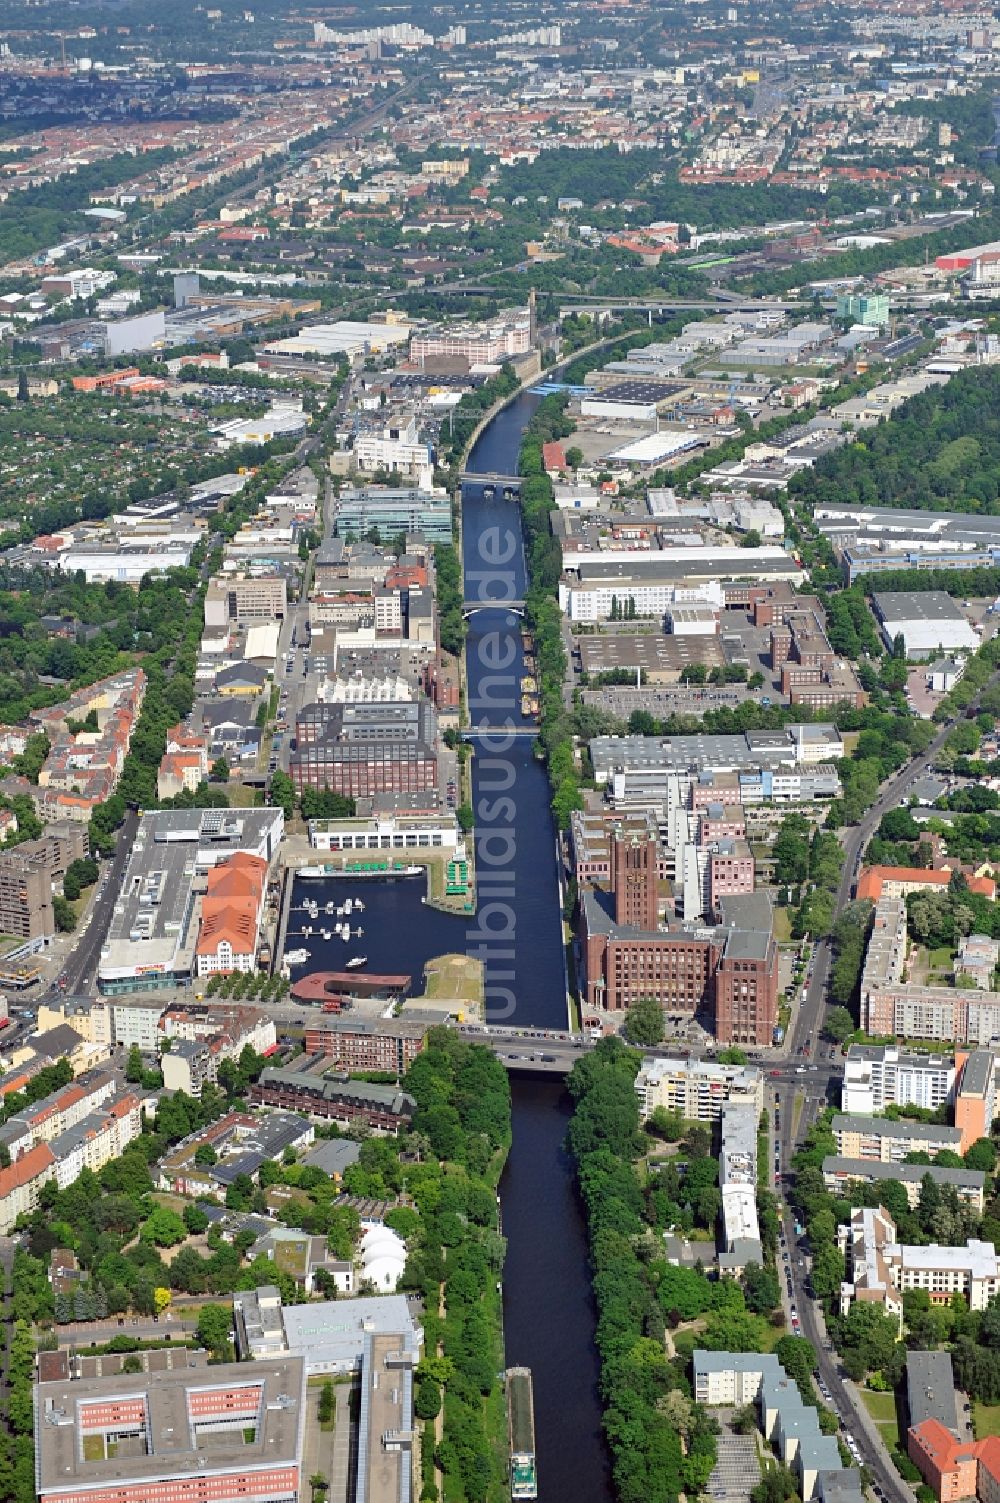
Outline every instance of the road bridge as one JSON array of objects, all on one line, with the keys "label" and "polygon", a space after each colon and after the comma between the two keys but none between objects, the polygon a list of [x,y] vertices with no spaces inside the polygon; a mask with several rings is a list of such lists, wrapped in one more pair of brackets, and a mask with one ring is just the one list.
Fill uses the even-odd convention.
[{"label": "road bridge", "polygon": [[465,618],[484,610],[505,610],[522,617],[525,613],[526,602],[522,599],[507,600],[503,599],[488,599],[463,601],[462,612]]},{"label": "road bridge", "polygon": [[460,732],[462,741],[472,742],[481,737],[506,737],[526,739],[536,739],[539,733],[537,726],[517,727],[510,727],[503,725],[495,725],[483,724],[478,726],[466,727]]},{"label": "road bridge", "polygon": [[561,1076],[568,1074],[577,1060],[593,1046],[585,1034],[564,1030],[522,1029],[493,1025],[464,1024],[455,1026],[455,1031],[470,1042],[481,1043],[490,1047],[507,1070]]},{"label": "road bridge", "polygon": [[487,494],[491,492],[495,495],[498,491],[506,501],[519,498],[522,484],[522,477],[493,472],[461,472],[458,478],[463,489],[475,489]]},{"label": "road bridge", "polygon": [[635,311],[662,315],[686,311],[737,312],[759,312],[763,309],[785,311],[801,309],[801,302],[733,296],[717,297],[711,300],[602,297],[598,295],[577,294],[573,300],[559,306],[560,320],[572,313],[594,314],[602,312]]}]

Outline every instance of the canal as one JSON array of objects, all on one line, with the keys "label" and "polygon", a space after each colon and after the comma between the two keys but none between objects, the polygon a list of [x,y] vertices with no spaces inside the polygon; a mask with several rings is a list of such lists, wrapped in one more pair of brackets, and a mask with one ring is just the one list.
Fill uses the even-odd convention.
[{"label": "canal", "polygon": [[[593,1339],[595,1315],[590,1282],[585,1228],[564,1146],[570,1105],[561,1084],[512,1076],[513,1144],[501,1186],[503,1231],[508,1243],[504,1288],[506,1362],[532,1368],[540,1496],[609,1503],[613,1496],[598,1393],[599,1366]],[[480,953],[486,970],[487,1016],[491,1021],[556,1028],[566,1027],[566,987],[555,832],[550,813],[548,779],[527,738],[506,737],[499,731],[474,743],[473,798],[476,820],[477,916],[466,936],[468,953]],[[522,728],[520,682],[522,671],[522,621],[515,612],[493,607],[471,614],[466,645],[469,721],[477,726]],[[463,497],[463,551],[467,599],[524,599],[527,584],[519,508],[515,502],[486,498],[471,485]],[[467,472],[515,474],[522,432],[539,401],[524,393],[496,417],[473,448]]]}]

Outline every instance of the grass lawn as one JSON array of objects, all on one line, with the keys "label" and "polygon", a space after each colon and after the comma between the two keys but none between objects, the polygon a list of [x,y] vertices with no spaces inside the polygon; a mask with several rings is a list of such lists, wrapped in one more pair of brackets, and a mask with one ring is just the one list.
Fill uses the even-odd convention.
[{"label": "grass lawn", "polygon": [[97,1434],[83,1436],[83,1457],[86,1462],[105,1460],[105,1447],[103,1435]]},{"label": "grass lawn", "polygon": [[873,1392],[863,1388],[858,1388],[863,1400],[886,1446],[891,1450],[899,1443],[899,1435],[894,1394]]},{"label": "grass lawn", "polygon": [[432,958],[425,967],[425,997],[435,1000],[472,1000],[481,1003],[483,999],[483,969],[481,961],[465,955],[451,954]]},{"label": "grass lawn", "polygon": [[774,929],[775,937],[778,943],[786,943],[791,941],[791,920],[789,910],[785,907],[778,906],[774,910]]},{"label": "grass lawn", "polygon": [[256,790],[238,782],[232,782],[226,785],[225,791],[231,807],[248,808],[255,807],[256,795]]},{"label": "grass lawn", "polygon": [[977,1440],[995,1435],[1000,1435],[1000,1405],[990,1405],[974,1402],[972,1406],[972,1414],[974,1434]]}]

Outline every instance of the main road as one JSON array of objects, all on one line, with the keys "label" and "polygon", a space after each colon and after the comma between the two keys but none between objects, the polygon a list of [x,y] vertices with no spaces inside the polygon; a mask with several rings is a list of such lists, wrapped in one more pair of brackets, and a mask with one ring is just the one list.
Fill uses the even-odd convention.
[{"label": "main road", "polygon": [[139,821],[138,811],[128,809],[122,826],[116,834],[116,849],[110,865],[100,880],[100,886],[89,913],[87,928],[69,957],[63,970],[61,990],[70,995],[81,994],[90,988],[95,980],[100,956],[110,925],[116,901],[120,892],[125,868],[134,843]]},{"label": "main road", "polygon": [[[826,1000],[826,988],[833,956],[829,938],[819,939],[813,952],[812,973],[791,1029],[790,1063],[771,1077],[781,1113],[781,1131],[778,1145],[783,1182],[788,1186],[791,1181],[791,1163],[798,1140],[817,1110],[815,1096],[827,1094],[837,1073],[830,1065],[816,1062]],[[795,1256],[797,1238],[791,1213],[786,1204],[782,1210],[783,1233],[790,1256],[789,1268],[801,1330],[816,1350],[818,1372],[828,1387],[836,1407],[858,1447],[865,1466],[890,1503],[913,1503],[913,1493],[872,1438],[867,1418],[858,1414],[857,1403],[844,1382],[837,1357],[820,1324],[817,1308],[806,1289],[807,1273],[802,1256]],[[839,915],[851,900],[866,847],[885,814],[904,801],[913,785],[932,767],[955,722],[947,722],[937,733],[925,751],[883,783],[878,799],[859,824],[845,832],[843,870],[835,901],[835,916]],[[799,1121],[795,1121],[794,1100],[797,1092],[812,1099],[812,1111],[803,1110]],[[793,1063],[808,1057],[809,1064]]]}]

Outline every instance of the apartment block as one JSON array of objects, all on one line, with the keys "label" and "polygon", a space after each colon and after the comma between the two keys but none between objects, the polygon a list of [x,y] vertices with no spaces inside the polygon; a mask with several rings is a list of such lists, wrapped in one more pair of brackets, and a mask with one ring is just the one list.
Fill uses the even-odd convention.
[{"label": "apartment block", "polygon": [[36,1210],[42,1185],[55,1178],[61,1190],[74,1182],[86,1167],[96,1170],[120,1154],[141,1131],[141,1099],[129,1090],[119,1094],[115,1078],[93,1070],[9,1119],[0,1130],[0,1140],[10,1156],[10,1166],[0,1172],[0,1233],[7,1234],[20,1215]]},{"label": "apartment block", "polygon": [[816,1407],[805,1404],[797,1386],[773,1354],[694,1351],[693,1358],[695,1400],[711,1407],[756,1404],[760,1427],[765,1439],[772,1444],[784,1464],[796,1475],[799,1494],[807,1503],[814,1498],[825,1503],[864,1503],[858,1471],[843,1468],[836,1437],[822,1435]]},{"label": "apartment block", "polygon": [[372,1071],[402,1076],[424,1047],[426,1028],[423,1024],[409,1022],[404,1018],[372,1019],[350,1016],[340,1017],[330,1016],[306,1026],[304,1036],[306,1052],[311,1055],[318,1054],[327,1056],[336,1067],[352,1071]]},{"label": "apartment block", "polygon": [[990,1049],[977,1049],[967,1056],[959,1055],[960,1073],[955,1098],[954,1122],[956,1127],[962,1134],[960,1151],[964,1152],[981,1138],[990,1136],[996,1112],[996,1057]]},{"label": "apartment block", "polygon": [[956,1076],[956,1061],[950,1056],[909,1051],[894,1045],[877,1046],[854,1044],[849,1047],[845,1063],[842,1091],[842,1106],[845,1113],[867,1115],[883,1112],[888,1105],[912,1105],[932,1110],[951,1102]]},{"label": "apartment block", "polygon": [[865,1116],[844,1114],[833,1117],[832,1129],[837,1145],[838,1155],[845,1158],[901,1163],[909,1152],[923,1151],[932,1156],[943,1150],[961,1152],[961,1129],[902,1119],[895,1120]]},{"label": "apartment block", "polygon": [[644,1121],[657,1107],[676,1114],[689,1121],[718,1122],[726,1106],[733,1104],[749,1105],[759,1116],[764,1106],[764,1075],[756,1066],[723,1065],[707,1060],[646,1057],[636,1078],[635,1087]]},{"label": "apartment block", "polygon": [[911,1208],[917,1205],[923,1181],[928,1175],[936,1185],[952,1187],[959,1197],[981,1214],[984,1207],[985,1174],[981,1171],[947,1168],[930,1165],[887,1162],[830,1155],[823,1160],[822,1169],[826,1188],[837,1195],[848,1194],[853,1184],[877,1185],[884,1183],[902,1184]]},{"label": "apartment block", "polygon": [[738,1278],[751,1262],[763,1267],[764,1259],[756,1203],[757,1175],[757,1136],[759,1112],[751,1105],[730,1103],[723,1108],[720,1118],[719,1182],[721,1195],[721,1234],[718,1258],[720,1272]]},{"label": "apartment block", "polygon": [[115,791],[144,699],[146,675],[139,667],[106,678],[78,691],[58,706],[33,711],[30,718],[48,738],[51,748],[39,773],[36,806],[41,817],[88,822],[95,807],[108,799]]},{"label": "apartment block", "polygon": [[56,934],[52,900],[52,880],[47,865],[23,854],[19,847],[0,855],[0,932],[25,940],[48,939]]},{"label": "apartment block", "polygon": [[167,744],[158,770],[157,795],[160,800],[176,797],[181,792],[195,792],[202,782],[207,781],[210,766],[209,741],[207,737],[191,732],[182,722],[167,731]]},{"label": "apartment block", "polygon": [[1000,992],[965,991],[955,988],[901,984],[862,990],[862,1025],[866,1032],[878,1035],[895,1035],[902,1038],[935,1040],[985,1046],[1000,1035]]},{"label": "apartment block", "polygon": [[139,1095],[127,1093],[108,1105],[105,1110],[87,1115],[77,1125],[70,1127],[49,1142],[49,1147],[55,1160],[55,1177],[60,1190],[74,1183],[85,1168],[95,1173],[107,1163],[121,1156],[128,1144],[138,1137],[142,1129],[142,1104]]},{"label": "apartment block", "polygon": [[37,1210],[42,1186],[56,1175],[55,1158],[48,1144],[41,1142],[18,1158],[5,1169],[0,1169],[0,1234],[7,1235],[14,1227],[19,1216],[30,1214]]},{"label": "apartment block", "polygon": [[709,1407],[740,1407],[757,1401],[765,1374],[779,1375],[783,1373],[779,1359],[772,1354],[710,1352],[696,1350],[694,1354],[694,1401]]},{"label": "apartment block", "polygon": [[947,1304],[955,1293],[963,1295],[972,1310],[983,1310],[1000,1290],[1000,1264],[993,1244],[972,1238],[965,1247],[913,1246],[898,1243],[895,1223],[884,1209],[863,1208],[854,1211],[849,1225],[838,1228],[838,1240],[849,1261],[850,1279],[841,1286],[841,1314],[845,1316],[855,1298],[882,1304],[890,1314],[902,1318],[902,1295],[913,1289],[925,1289],[932,1303]]}]

